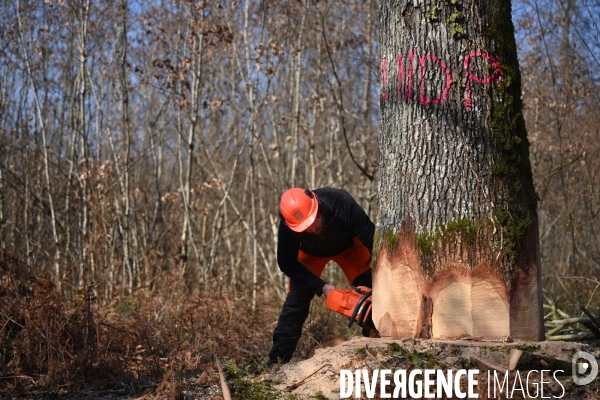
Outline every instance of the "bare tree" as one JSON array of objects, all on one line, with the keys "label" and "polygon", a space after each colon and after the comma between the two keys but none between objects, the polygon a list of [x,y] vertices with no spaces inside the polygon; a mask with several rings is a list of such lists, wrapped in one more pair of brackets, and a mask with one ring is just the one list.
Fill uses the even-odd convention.
[{"label": "bare tree", "polygon": [[34,104],[36,112],[37,121],[42,139],[42,146],[44,169],[44,174],[49,208],[50,210],[50,220],[52,228],[52,234],[54,241],[53,277],[56,285],[60,288],[61,282],[61,272],[60,265],[61,257],[57,224],[57,220],[52,191],[50,172],[49,145],[47,132],[45,126],[45,119],[42,110],[42,105],[40,101],[37,85],[30,60],[29,52],[31,47],[31,40],[27,39],[23,21],[21,15],[21,9],[20,1],[17,1],[16,8],[18,27],[18,31],[21,44],[22,54],[24,61],[29,82],[33,96]]},{"label": "bare tree", "polygon": [[553,293],[559,303],[565,302],[578,313],[580,306],[594,303],[598,286],[590,276],[595,276],[600,261],[598,236],[598,205],[594,200],[598,187],[594,171],[598,171],[598,132],[596,128],[598,121],[597,109],[599,100],[600,52],[598,14],[600,8],[596,1],[572,2],[549,2],[537,0],[519,2],[518,20],[522,42],[529,44],[521,52],[525,72],[524,95],[527,106],[524,112],[531,138],[534,176],[541,199],[539,207],[542,260],[547,271],[544,278],[544,286]]}]

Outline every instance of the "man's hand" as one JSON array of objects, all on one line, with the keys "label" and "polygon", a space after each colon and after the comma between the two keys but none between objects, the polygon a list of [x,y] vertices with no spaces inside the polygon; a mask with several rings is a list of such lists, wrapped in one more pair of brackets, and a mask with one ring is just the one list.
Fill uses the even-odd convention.
[{"label": "man's hand", "polygon": [[322,291],[325,296],[326,299],[328,295],[331,290],[335,289],[335,287],[334,286],[329,284],[325,284],[322,289]]}]

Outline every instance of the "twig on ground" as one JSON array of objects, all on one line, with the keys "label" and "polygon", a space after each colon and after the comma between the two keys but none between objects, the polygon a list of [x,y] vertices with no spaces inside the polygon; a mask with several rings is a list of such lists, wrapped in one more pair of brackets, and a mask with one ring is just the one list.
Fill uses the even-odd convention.
[{"label": "twig on ground", "polygon": [[546,336],[552,336],[564,329],[566,326],[566,324],[560,324],[546,333]]},{"label": "twig on ground", "polygon": [[369,352],[369,350],[368,345],[365,345],[365,352],[374,360],[384,369],[387,369],[374,355]]},{"label": "twig on ground", "polygon": [[587,339],[588,337],[592,336],[592,332],[590,331],[586,331],[588,332],[581,332],[574,334],[559,335],[553,336],[548,336],[545,338],[549,341],[574,341]]},{"label": "twig on ground", "polygon": [[305,381],[326,367],[333,367],[328,363],[323,365],[312,373],[304,378],[298,382],[283,389],[287,392],[290,392],[301,386]]},{"label": "twig on ground", "polygon": [[548,325],[567,325],[571,324],[591,322],[590,318],[586,316],[582,316],[584,317],[571,317],[559,320],[556,320],[546,321],[547,326]]},{"label": "twig on ground", "polygon": [[596,338],[600,338],[600,330],[598,329],[600,326],[597,319],[588,311],[586,307],[582,306],[579,308],[587,315],[590,320],[589,326],[587,323],[586,326],[595,334]]},{"label": "twig on ground", "polygon": [[13,375],[11,376],[4,376],[0,377],[0,379],[30,379],[35,385],[35,381],[32,377],[23,375]]},{"label": "twig on ground", "polygon": [[224,375],[223,370],[218,358],[216,356],[215,359],[219,374],[221,387],[223,395],[224,400],[232,400],[230,392]]},{"label": "twig on ground", "polygon": [[[582,306],[579,308],[584,312],[585,316],[576,317],[572,317],[557,307],[556,302],[553,297],[548,291],[544,290],[543,294],[545,301],[543,305],[544,309],[551,311],[545,316],[546,339],[550,341],[577,341],[593,339],[600,339],[600,315],[594,316],[586,307]],[[583,325],[588,330],[583,330],[577,327],[571,326],[577,324]],[[553,318],[548,321],[547,318]]]}]

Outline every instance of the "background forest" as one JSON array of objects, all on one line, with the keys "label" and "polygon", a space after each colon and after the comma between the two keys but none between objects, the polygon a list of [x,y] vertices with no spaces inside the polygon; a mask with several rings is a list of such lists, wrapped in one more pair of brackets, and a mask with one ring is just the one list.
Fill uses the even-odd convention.
[{"label": "background forest", "polygon": [[[30,378],[0,379],[0,390],[24,390],[31,385],[71,391],[75,384],[56,386],[83,377],[85,382],[134,380],[133,393],[143,393],[143,382],[167,382],[183,371],[197,368],[215,353],[258,367],[268,348],[287,282],[276,263],[278,200],[289,186],[346,188],[375,220],[377,211],[378,120],[379,100],[377,3],[369,0],[229,1],[191,1],[3,0],[0,6],[0,265],[0,330],[0,370],[3,376]],[[524,114],[531,144],[530,154],[538,195],[544,289],[568,315],[580,315],[581,304],[598,314],[600,259],[600,6],[599,0],[514,0],[513,9],[523,84]],[[300,354],[334,333],[328,312],[316,310],[311,315]],[[327,269],[327,278],[335,282],[342,277],[336,268]]]}]

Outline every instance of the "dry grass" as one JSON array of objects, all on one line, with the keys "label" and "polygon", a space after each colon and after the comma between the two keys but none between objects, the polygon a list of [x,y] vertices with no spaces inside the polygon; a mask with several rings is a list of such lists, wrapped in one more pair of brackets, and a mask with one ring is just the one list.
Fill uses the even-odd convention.
[{"label": "dry grass", "polygon": [[[228,358],[248,373],[260,373],[263,369],[280,305],[273,292],[262,291],[254,313],[244,292],[211,292],[189,291],[180,275],[174,272],[166,273],[153,290],[140,290],[132,297],[117,297],[109,301],[96,298],[92,286],[66,299],[46,277],[30,275],[25,265],[15,258],[0,253],[0,398],[45,398],[57,396],[72,398],[140,398],[146,400],[196,398],[218,399],[220,395],[215,357]],[[296,354],[296,359],[309,358],[313,349],[335,336],[350,336],[358,332],[345,328],[345,319],[327,310],[321,300],[313,301],[312,309]]]},{"label": "dry grass", "polygon": [[[154,290],[139,290],[135,296],[105,302],[96,298],[93,286],[77,293],[71,298],[64,298],[47,278],[29,274],[25,265],[15,258],[0,253],[0,398],[7,396],[30,398],[71,395],[79,393],[96,393],[92,398],[129,396],[146,398],[181,398],[186,381],[200,384],[219,383],[213,357],[228,357],[250,372],[260,372],[271,344],[271,340],[280,305],[273,293],[263,292],[257,307],[258,312],[253,312],[243,292],[190,292],[176,273],[167,273]],[[350,335],[354,333],[345,328],[343,319],[326,310],[321,301],[315,301],[296,354],[299,359],[308,356],[315,347],[335,335]]]},{"label": "dry grass", "polygon": [[139,291],[134,297],[115,300],[104,306],[99,305],[91,287],[67,300],[55,290],[49,280],[28,274],[25,267],[16,259],[0,254],[1,279],[0,284],[0,397],[7,395],[31,397],[47,394],[63,394],[75,391],[94,389],[140,394],[150,388],[156,388],[157,393],[173,393],[167,397],[176,398],[177,377],[199,376],[202,372],[213,368],[214,355],[231,357],[242,363],[249,363],[251,359],[261,357],[269,351],[272,324],[276,317],[277,309],[265,298],[261,299],[261,312],[253,313],[245,301],[236,299],[236,293],[190,293],[175,274],[164,277],[161,287],[151,291]]}]

